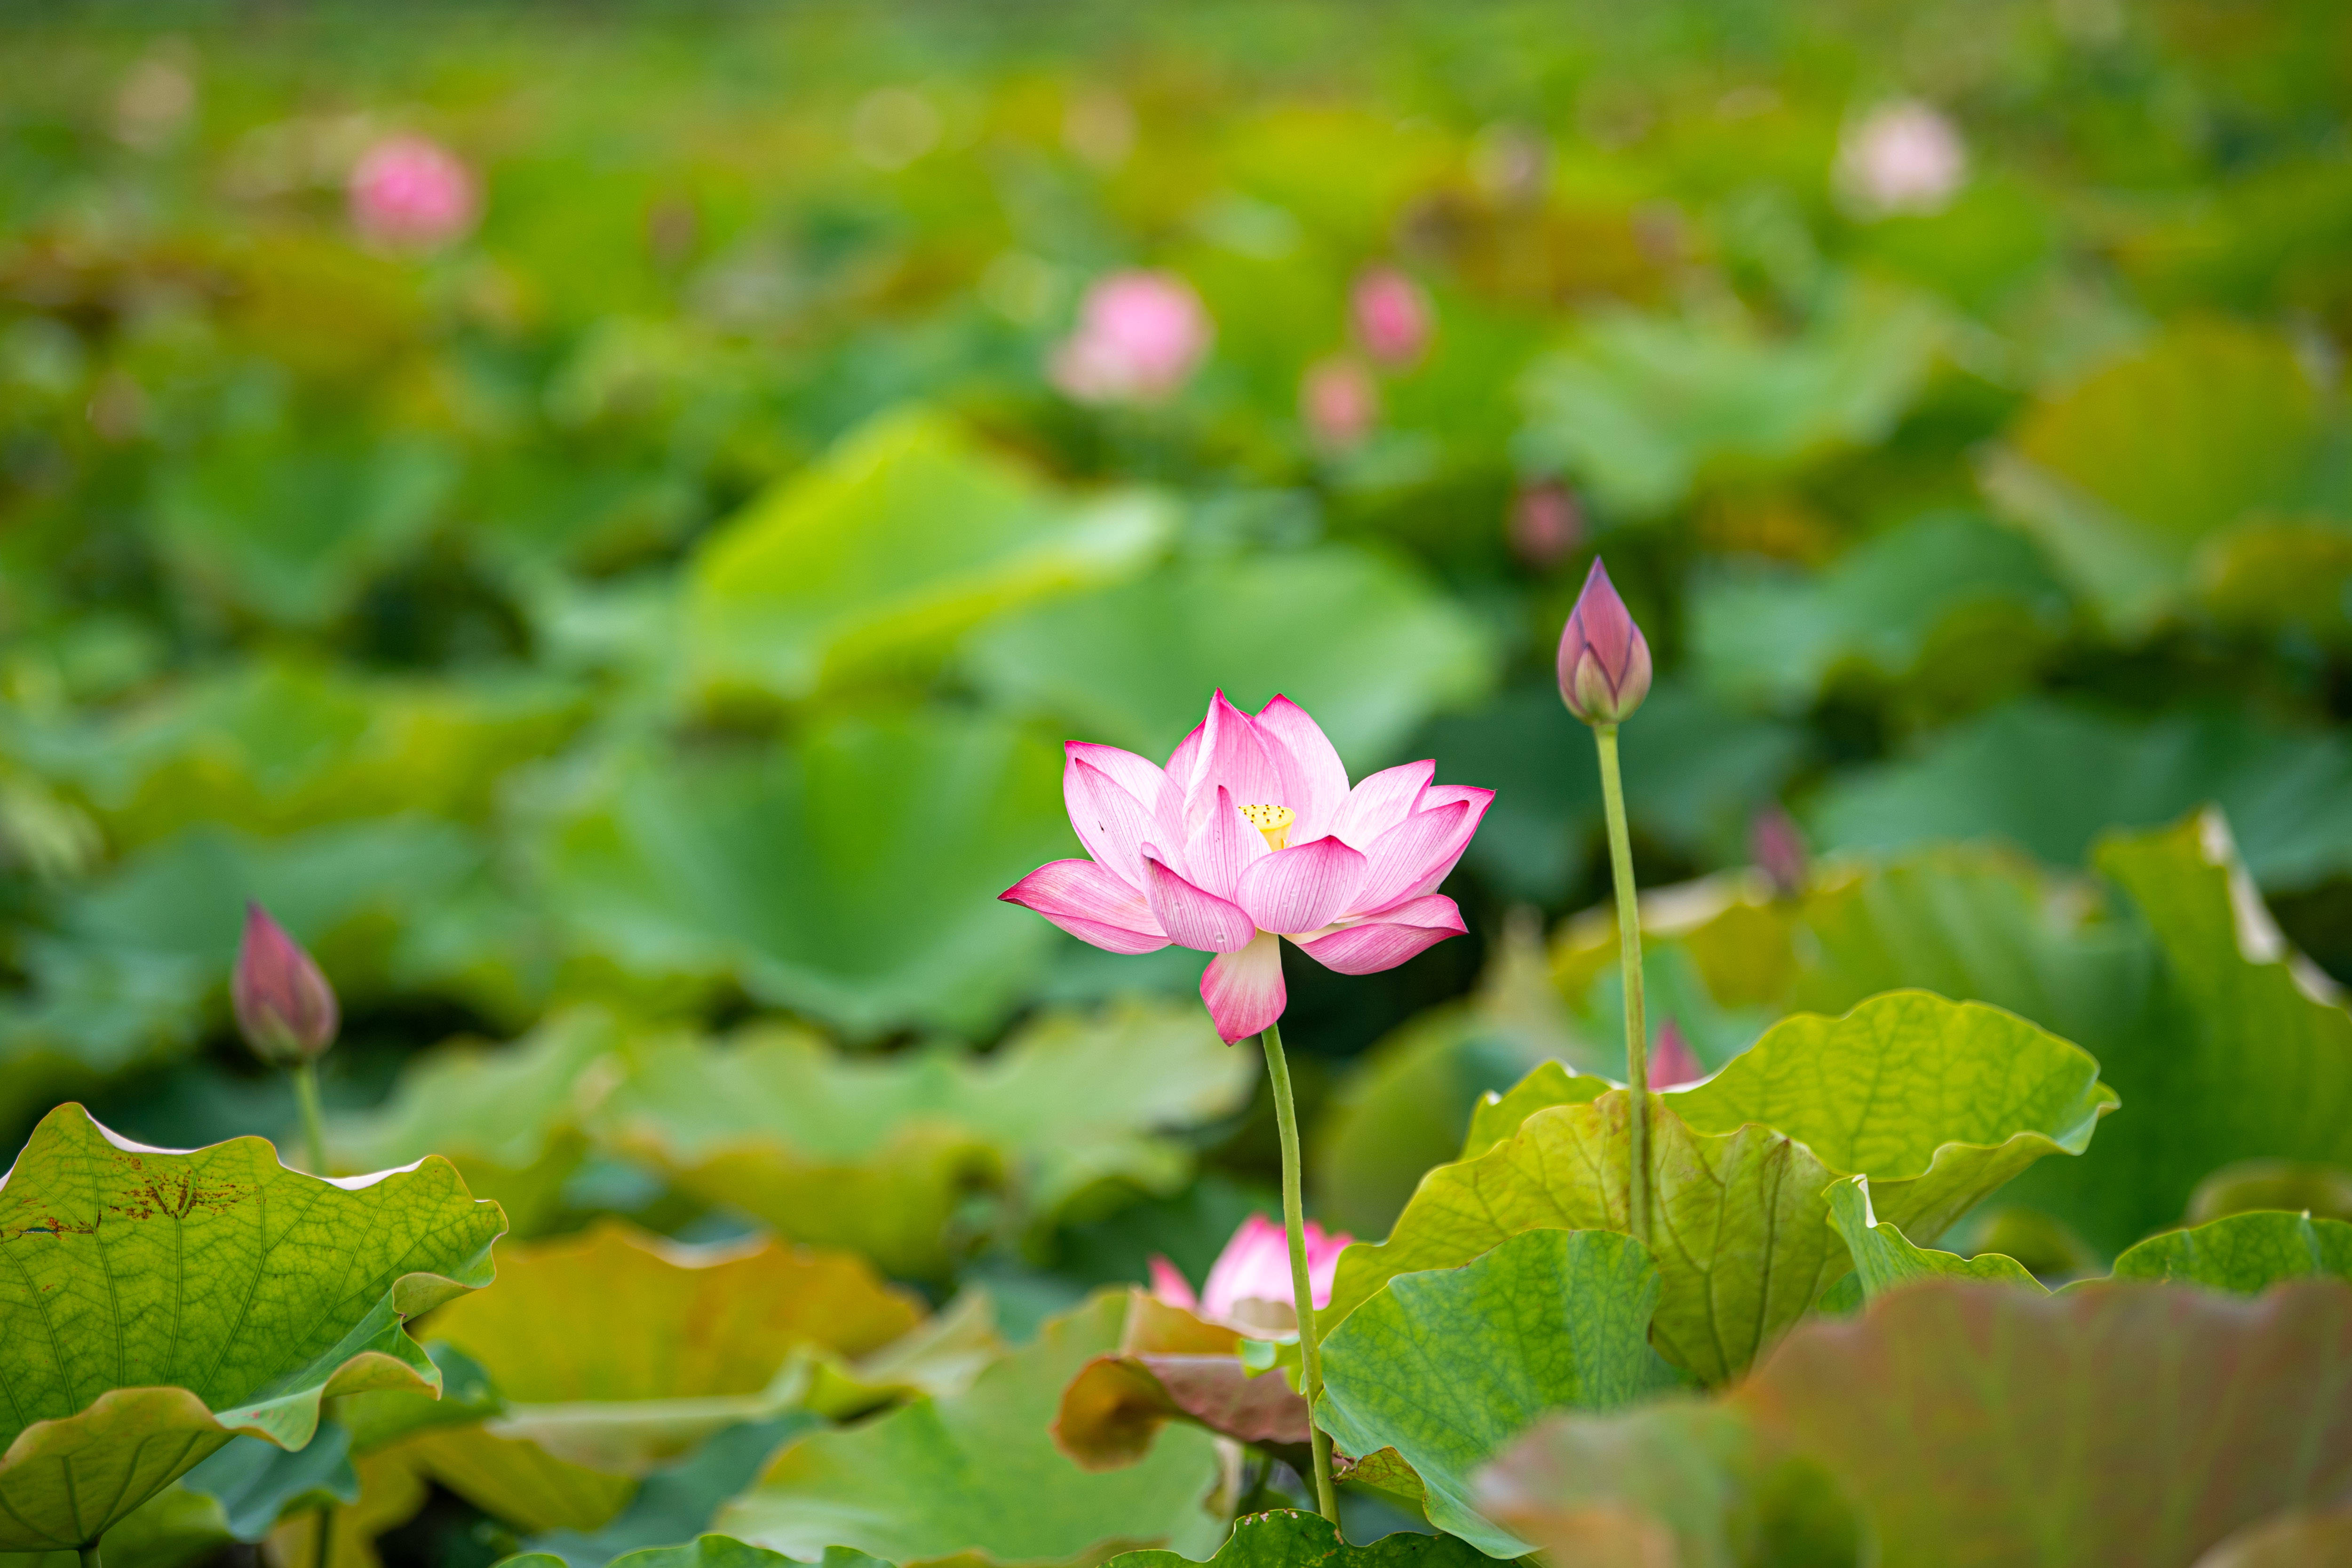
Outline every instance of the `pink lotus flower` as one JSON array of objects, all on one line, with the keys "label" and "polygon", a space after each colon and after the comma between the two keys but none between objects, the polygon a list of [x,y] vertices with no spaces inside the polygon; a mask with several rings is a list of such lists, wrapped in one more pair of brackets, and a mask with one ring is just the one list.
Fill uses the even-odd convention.
[{"label": "pink lotus flower", "polygon": [[1584,532],[1581,508],[1573,491],[1559,480],[1538,480],[1524,486],[1513,499],[1507,535],[1514,553],[1525,563],[1538,570],[1549,570],[1579,543]]},{"label": "pink lotus flower", "polygon": [[463,162],[440,143],[418,134],[399,134],[377,142],[360,157],[349,181],[349,203],[353,222],[368,237],[384,244],[421,249],[436,247],[461,237],[471,228],[478,214],[478,187],[474,174]]},{"label": "pink lotus flower", "polygon": [[1663,1090],[1695,1083],[1709,1075],[1686,1040],[1674,1017],[1664,1020],[1648,1061],[1648,1084],[1652,1090]]},{"label": "pink lotus flower", "polygon": [[1590,724],[1617,723],[1632,714],[1645,698],[1652,683],[1652,660],[1646,641],[1609,578],[1602,562],[1596,557],[1577,603],[1564,628],[1557,658],[1558,679],[1564,701],[1577,718]]},{"label": "pink lotus flower", "polygon": [[1302,417],[1319,444],[1341,449],[1357,445],[1370,433],[1379,417],[1379,394],[1370,374],[1360,361],[1349,356],[1338,356],[1318,362],[1308,368],[1302,381],[1300,398]]},{"label": "pink lotus flower", "polygon": [[1946,206],[1966,176],[1966,148],[1953,121],[1931,106],[1914,100],[1900,100],[1875,109],[1853,128],[1841,149],[1836,177],[1847,193],[1865,206],[1883,213],[1933,213]]},{"label": "pink lotus flower", "polygon": [[313,959],[257,902],[248,901],[246,923],[232,979],[232,1001],[239,1028],[251,1049],[265,1061],[284,1066],[317,1058],[332,1043],[340,1024],[336,994]]},{"label": "pink lotus flower", "polygon": [[1209,350],[1214,330],[1198,295],[1185,280],[1166,272],[1137,269],[1117,272],[1100,279],[1087,291],[1075,331],[1055,348],[1048,368],[1052,382],[1069,397],[1090,403],[1156,401],[1170,395],[1189,379]]},{"label": "pink lotus flower", "polygon": [[[1295,1328],[1296,1300],[1286,1228],[1263,1215],[1253,1215],[1244,1221],[1213,1265],[1197,1300],[1189,1281],[1164,1256],[1150,1259],[1152,1294],[1160,1300],[1210,1320],[1246,1327]],[[1346,1233],[1326,1233],[1311,1219],[1303,1226],[1313,1305],[1319,1310],[1329,1305],[1340,1253],[1354,1240]],[[1267,1306],[1279,1311],[1256,1310]]]},{"label": "pink lotus flower", "polygon": [[1201,991],[1223,1039],[1233,1043],[1276,1023],[1286,1002],[1278,939],[1286,937],[1329,969],[1354,975],[1390,969],[1465,928],[1454,902],[1434,891],[1462,856],[1492,799],[1492,790],[1433,784],[1433,761],[1388,768],[1351,788],[1333,746],[1303,709],[1279,695],[1252,717],[1217,693],[1204,721],[1177,746],[1165,769],[1112,746],[1068,742],[1064,792],[1074,828],[1092,858],[1053,861],[1001,895],[1104,950],[1134,955],[1175,943],[1215,954],[1202,976]]},{"label": "pink lotus flower", "polygon": [[1351,292],[1350,311],[1356,335],[1367,353],[1382,365],[1396,367],[1409,364],[1423,353],[1432,334],[1432,312],[1425,294],[1411,278],[1392,268],[1378,267],[1360,275]]}]

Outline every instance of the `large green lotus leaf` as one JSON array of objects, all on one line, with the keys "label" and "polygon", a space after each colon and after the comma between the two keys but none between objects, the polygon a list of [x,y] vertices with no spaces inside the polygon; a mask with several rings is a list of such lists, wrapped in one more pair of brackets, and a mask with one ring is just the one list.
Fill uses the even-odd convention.
[{"label": "large green lotus leaf", "polygon": [[234,1540],[250,1543],[264,1541],[286,1515],[354,1503],[360,1493],[360,1481],[351,1461],[351,1433],[331,1420],[322,1425],[309,1445],[290,1451],[257,1437],[238,1436],[195,1466],[175,1484],[217,1500],[226,1531]]},{"label": "large green lotus leaf", "polygon": [[[885,1286],[861,1258],[765,1241],[748,1248],[689,1249],[611,1221],[581,1237],[526,1246],[506,1254],[500,1290],[454,1303],[433,1318],[427,1332],[483,1366],[506,1403],[482,1432],[430,1436],[419,1451],[426,1467],[494,1513],[504,1510],[467,1472],[489,1439],[533,1454],[510,1454],[512,1464],[638,1477],[677,1459],[722,1427],[773,1416],[803,1402],[811,1385],[807,1352],[858,1358],[915,1330],[922,1313],[904,1293]],[[464,1459],[441,1451],[455,1444]]]},{"label": "large green lotus leaf", "polygon": [[1127,1005],[1095,1015],[1051,1014],[1035,1020],[985,1058],[949,1046],[878,1058],[850,1058],[801,1033],[755,1029],[723,1046],[675,1038],[645,1044],[599,1117],[600,1134],[623,1152],[656,1164],[692,1193],[751,1212],[788,1237],[864,1250],[892,1274],[939,1277],[951,1262],[950,1222],[974,1189],[1006,1189],[1020,1219],[1041,1225],[1103,1183],[1172,1192],[1191,1171],[1190,1156],[1160,1130],[1210,1121],[1240,1109],[1256,1075],[1247,1054],[1222,1046],[1203,1013],[1192,1005]]},{"label": "large green lotus leaf", "polygon": [[1853,1320],[1818,1319],[1795,1331],[1729,1398],[1767,1436],[1820,1459],[1845,1480],[1872,1524],[1886,1568],[2128,1563],[2138,1568],[2183,1568],[2231,1531],[2288,1507],[2338,1499],[2352,1483],[2352,1286],[2333,1279],[2287,1282],[2257,1300],[2132,1283],[2097,1285],[2044,1297],[2004,1286],[1933,1279],[1886,1295]]},{"label": "large green lotus leaf", "polygon": [[1292,553],[1211,557],[1178,563],[1131,584],[1048,606],[992,626],[974,638],[966,656],[975,681],[1001,704],[1053,717],[1076,731],[1161,759],[1201,719],[1206,692],[1218,689],[1252,711],[1278,693],[1307,708],[1357,771],[1386,761],[1430,713],[1480,696],[1491,678],[1495,657],[1489,637],[1469,616],[1402,564],[1353,547],[1333,544]]},{"label": "large green lotus leaf", "polygon": [[1854,1568],[1863,1561],[1859,1522],[1833,1479],[1811,1461],[1769,1454],[1746,1419],[1719,1404],[1669,1397],[1615,1413],[1559,1412],[1543,1418],[1474,1477],[1474,1497],[1482,1510],[1540,1548],[1550,1562],[1596,1568]]},{"label": "large green lotus leaf", "polygon": [[[1207,1562],[1210,1568],[1483,1568],[1488,1558],[1466,1542],[1449,1536],[1399,1531],[1363,1545],[1349,1545],[1330,1522],[1311,1512],[1286,1510],[1246,1515],[1235,1521],[1232,1532]],[[1193,1558],[1162,1549],[1121,1553],[1110,1559],[1104,1568],[1193,1568]]]},{"label": "large green lotus leaf", "polygon": [[1952,1278],[2022,1286],[2035,1291],[2044,1291],[2039,1281],[2016,1260],[1998,1253],[1981,1253],[1970,1258],[1913,1246],[1895,1225],[1877,1221],[1871,1205],[1868,1178],[1859,1176],[1832,1184],[1826,1194],[1832,1222],[1853,1259],[1864,1299],[1872,1300],[1911,1280],[1932,1278]]},{"label": "large green lotus leaf", "polygon": [[1776,339],[1745,320],[1606,313],[1587,325],[1572,346],[1530,368],[1522,388],[1528,420],[1517,445],[1521,465],[1567,474],[1611,512],[1654,515],[1681,503],[1705,478],[1783,475],[1832,450],[1880,440],[1906,410],[1948,336],[1945,314],[1928,297],[1884,287],[1844,288],[1799,334]]},{"label": "large green lotus leaf", "polygon": [[2330,1276],[2352,1281],[2352,1223],[2274,1211],[2237,1214],[2199,1226],[2163,1233],[2129,1248],[2116,1260],[2114,1278],[2195,1284],[2247,1295],[2258,1294],[2280,1280],[2308,1276]]},{"label": "large green lotus leaf", "polygon": [[646,1475],[624,1511],[593,1532],[562,1529],[535,1537],[528,1543],[532,1552],[551,1553],[576,1568],[599,1568],[617,1557],[648,1548],[691,1541],[708,1527],[718,1507],[750,1485],[783,1442],[822,1425],[822,1418],[803,1410],[721,1429],[684,1459]]},{"label": "large green lotus leaf", "polygon": [[[2053,866],[2079,865],[2103,831],[2166,824],[2209,803],[2218,803],[2245,834],[2242,848],[2257,880],[2273,889],[2305,887],[2352,868],[2352,747],[2332,734],[2280,731],[2241,712],[2175,714],[2153,721],[2127,720],[2035,698],[2005,707],[1942,733],[1919,755],[1860,770],[1832,784],[1812,816],[1825,847],[1875,851],[1937,840],[1999,838],[2021,846]],[[2065,792],[2046,787],[2052,777],[2074,781]]]},{"label": "large green lotus leaf", "polygon": [[1136,496],[1087,505],[1055,493],[1009,458],[992,452],[948,416],[912,408],[884,416],[848,436],[817,464],[785,480],[701,542],[687,568],[687,654],[693,681],[707,697],[802,699],[825,685],[912,667],[944,653],[953,638],[984,619],[1038,599],[1129,577],[1154,560],[1171,531],[1166,510]]},{"label": "large green lotus leaf", "polygon": [[1686,608],[1699,677],[1712,691],[1751,705],[1805,708],[1833,676],[1851,666],[1883,682],[1919,683],[1969,698],[2013,682],[2063,628],[2067,596],[2024,539],[1969,512],[1932,512],[1868,540],[1815,578],[1759,567],[1728,567],[1700,579]]},{"label": "large green lotus leaf", "polygon": [[2198,576],[2205,603],[2212,618],[2233,630],[2298,631],[2340,646],[2352,629],[2352,526],[2332,518],[2256,519],[2237,525],[2209,542],[2200,554]]},{"label": "large green lotus leaf", "polygon": [[[162,1489],[110,1528],[100,1543],[100,1556],[107,1568],[191,1568],[236,1542],[219,1500],[175,1483]],[[78,1568],[81,1559],[74,1550],[0,1553],[0,1564],[7,1568]]]},{"label": "large green lotus leaf", "polygon": [[1520,1081],[1500,1093],[1490,1091],[1473,1108],[1472,1118],[1458,1158],[1463,1162],[1475,1160],[1517,1134],[1528,1117],[1550,1106],[1590,1102],[1617,1087],[1610,1079],[1578,1072],[1557,1060],[1537,1064]]},{"label": "large green lotus leaf", "polygon": [[1040,739],[992,719],[937,711],[843,718],[818,724],[790,745],[703,753],[638,749],[621,755],[551,823],[540,850],[547,899],[586,950],[642,982],[733,980],[758,999],[869,1033],[910,1023],[985,1026],[1021,996],[1056,938],[1051,926],[994,897],[1038,864],[1069,853],[1073,842],[1060,790],[1061,756]]},{"label": "large green lotus leaf", "polygon": [[1987,467],[1987,490],[2120,632],[2142,634],[2185,597],[2199,546],[2227,525],[2252,513],[2292,510],[2309,500],[2328,431],[2323,399],[2294,346],[2284,336],[2218,322],[2196,321],[2175,328],[2130,356],[2030,409],[2011,433],[2009,449]]},{"label": "large green lotus leaf", "polygon": [[[1839,1174],[1868,1174],[1882,1211],[1927,1237],[2046,1152],[2079,1153],[2115,1097],[2097,1079],[2097,1064],[2077,1048],[2000,1010],[1910,991],[1874,998],[1837,1019],[1804,1015],[1784,1020],[1725,1069],[1698,1086],[1653,1097],[1654,1250],[1664,1282],[1652,1338],[1671,1361],[1712,1383],[1733,1376],[1801,1315],[1850,1264],[1830,1226],[1824,1190]],[[1617,1089],[1588,1102],[1554,1106],[1529,1116],[1514,1137],[1480,1157],[1431,1172],[1384,1245],[1352,1247],[1342,1258],[1329,1310],[1337,1322],[1398,1273],[1465,1263],[1515,1233],[1539,1228],[1626,1230],[1630,1096]]]},{"label": "large green lotus leaf", "polygon": [[622,1034],[610,1015],[590,1007],[552,1014],[528,1036],[502,1048],[458,1043],[408,1060],[391,1096],[374,1111],[329,1121],[329,1158],[336,1168],[376,1170],[437,1152],[456,1164],[470,1189],[501,1203],[517,1237],[535,1236],[558,1215],[563,1184],[589,1147],[583,1129],[596,1096],[609,1086],[613,1073],[589,1071],[614,1056]]},{"label": "large green lotus leaf", "polygon": [[439,1373],[403,1330],[404,1320],[490,1280],[489,1246],[504,1226],[495,1204],[474,1202],[448,1163],[430,1158],[412,1170],[331,1184],[284,1169],[267,1142],[252,1137],[183,1153],[119,1141],[71,1104],[44,1118],[0,1189],[0,1243],[14,1267],[0,1281],[0,1380],[10,1394],[9,1447],[0,1460],[1,1546],[42,1551],[94,1542],[110,1524],[241,1431],[294,1448],[310,1441],[323,1397],[383,1386],[438,1390]]},{"label": "large green lotus leaf", "polygon": [[1086,1472],[1055,1447],[1048,1431],[1064,1388],[1087,1361],[1118,1346],[1126,1307],[1124,1293],[1104,1293],[1069,1314],[1047,1321],[1034,1343],[993,1365],[961,1395],[920,1398],[864,1426],[803,1437],[779,1454],[758,1485],[719,1513],[713,1529],[805,1560],[839,1544],[899,1563],[1063,1564],[1099,1562],[1114,1543],[1166,1546],[1198,1560],[1215,1543],[1223,1524],[1202,1507],[1219,1478],[1213,1438],[1202,1431],[1180,1426],[1164,1433],[1151,1453],[1135,1466],[1109,1472]]},{"label": "large green lotus leaf", "polygon": [[[628,1552],[614,1558],[594,1560],[600,1563],[608,1562],[614,1568],[798,1568],[811,1560],[791,1557],[720,1534],[704,1533],[687,1544],[656,1546]],[[583,1559],[541,1550],[503,1558],[495,1568],[583,1568]],[[850,1549],[830,1546],[814,1562],[821,1568],[896,1568],[883,1560]]]},{"label": "large green lotus leaf", "polygon": [[1429,1521],[1497,1558],[1521,1556],[1532,1548],[1478,1512],[1469,1496],[1469,1475],[1547,1411],[1560,1407],[1611,1410],[1675,1381],[1648,1345],[1649,1321],[1659,1296],[1659,1274],[1644,1247],[1628,1237],[1602,1231],[1535,1230],[1516,1236],[1464,1268],[1401,1275],[1350,1315],[1325,1342],[1325,1389],[1316,1416],[1339,1450],[1358,1457],[1392,1448],[1420,1479]]}]

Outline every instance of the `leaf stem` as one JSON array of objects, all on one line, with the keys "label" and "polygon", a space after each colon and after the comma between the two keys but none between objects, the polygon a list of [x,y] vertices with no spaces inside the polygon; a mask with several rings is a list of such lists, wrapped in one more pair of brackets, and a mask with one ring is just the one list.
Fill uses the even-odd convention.
[{"label": "leaf stem", "polygon": [[1593,725],[1602,784],[1618,920],[1624,997],[1628,1086],[1631,1100],[1629,1196],[1630,1234],[1646,1246],[1649,1240],[1649,1102],[1646,1059],[1646,1030],[1639,912],[1618,755],[1616,724]]},{"label": "leaf stem", "polygon": [[94,1541],[79,1547],[79,1568],[102,1568],[99,1542]]},{"label": "leaf stem", "polygon": [[306,1143],[308,1165],[311,1173],[323,1177],[329,1174],[325,1152],[325,1143],[314,1063],[305,1058],[289,1068]]},{"label": "leaf stem", "polygon": [[1329,1436],[1312,1420],[1322,1387],[1318,1341],[1304,1231],[1300,1145],[1290,1078],[1277,1026],[1271,1025],[1260,1035],[1269,1073],[1282,1153],[1283,1195],[1302,1361],[1302,1393],[1309,1406],[1313,1479],[1318,1511],[1336,1527],[1339,1521],[1331,1477]]},{"label": "leaf stem", "polygon": [[332,1503],[319,1507],[314,1516],[316,1535],[313,1556],[314,1568],[329,1568],[331,1556],[331,1530],[335,1510]]}]

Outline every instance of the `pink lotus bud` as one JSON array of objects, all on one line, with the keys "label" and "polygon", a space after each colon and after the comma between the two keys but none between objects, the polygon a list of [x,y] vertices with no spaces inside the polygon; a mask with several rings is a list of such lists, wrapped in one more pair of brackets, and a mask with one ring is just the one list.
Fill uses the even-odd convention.
[{"label": "pink lotus bud", "polygon": [[1709,1075],[1679,1029],[1676,1020],[1670,1016],[1663,1021],[1648,1060],[1648,1085],[1652,1090],[1663,1090],[1698,1081]]},{"label": "pink lotus bud", "polygon": [[1934,213],[1946,206],[1966,176],[1967,151],[1951,120],[1926,103],[1906,100],[1878,107],[1852,128],[1841,147],[1837,173],[1839,185],[1860,205],[1880,213]]},{"label": "pink lotus bud", "polygon": [[1526,564],[1539,571],[1548,571],[1575,548],[1584,535],[1581,508],[1573,491],[1558,480],[1540,480],[1524,486],[1513,498],[1508,522],[1508,540],[1514,554]]},{"label": "pink lotus bud", "polygon": [[239,1028],[250,1048],[264,1060],[278,1065],[291,1065],[320,1056],[333,1041],[339,1026],[339,1008],[333,990],[311,957],[256,902],[248,901],[247,919],[232,983],[233,1004]]},{"label": "pink lotus bud", "polygon": [[1432,311],[1424,291],[1410,277],[1392,268],[1381,267],[1368,270],[1358,279],[1351,294],[1351,315],[1356,336],[1367,353],[1380,364],[1393,367],[1406,365],[1418,359],[1426,348],[1433,331]]},{"label": "pink lotus bud", "polygon": [[1756,813],[1750,828],[1750,847],[1753,862],[1762,869],[1778,895],[1788,899],[1803,893],[1809,881],[1808,849],[1801,829],[1788,812],[1777,803],[1768,805]]},{"label": "pink lotus bud", "polygon": [[1181,279],[1160,271],[1126,270],[1097,279],[1083,299],[1076,330],[1055,349],[1048,369],[1051,379],[1067,395],[1086,403],[1154,402],[1170,395],[1189,379],[1207,353],[1214,330],[1196,292]]},{"label": "pink lotus bud", "polygon": [[1648,693],[1652,679],[1652,658],[1644,638],[1610,580],[1602,562],[1597,557],[1562,634],[1557,665],[1560,691],[1570,712],[1590,725],[1614,724],[1633,714]]},{"label": "pink lotus bud", "polygon": [[1370,434],[1379,416],[1378,389],[1369,370],[1359,361],[1347,355],[1320,361],[1308,368],[1301,383],[1301,416],[1317,440],[1327,447],[1342,448],[1355,446]]},{"label": "pink lotus bud", "polygon": [[377,142],[362,155],[350,176],[348,194],[352,218],[363,234],[376,242],[408,248],[431,249],[460,237],[472,227],[478,215],[479,195],[476,177],[465,163],[440,143],[421,135],[399,134]]}]

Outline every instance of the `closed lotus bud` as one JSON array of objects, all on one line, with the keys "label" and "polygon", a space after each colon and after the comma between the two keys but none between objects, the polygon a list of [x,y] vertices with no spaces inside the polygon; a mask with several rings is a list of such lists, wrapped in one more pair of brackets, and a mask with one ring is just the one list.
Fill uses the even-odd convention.
[{"label": "closed lotus bud", "polygon": [[1648,1087],[1654,1090],[1664,1090],[1695,1083],[1709,1075],[1683,1035],[1676,1021],[1669,1016],[1661,1026],[1648,1062]]},{"label": "closed lotus bud", "polygon": [[1633,714],[1647,695],[1652,682],[1652,658],[1644,638],[1610,580],[1601,561],[1596,558],[1562,635],[1558,656],[1558,676],[1563,700],[1572,714],[1591,725],[1614,724]]},{"label": "closed lotus bud", "polygon": [[312,958],[257,903],[250,901],[232,984],[234,1007],[241,1033],[257,1056],[275,1065],[289,1066],[319,1058],[334,1040],[339,1026],[339,1007],[333,990]]},{"label": "closed lotus bud", "polygon": [[1754,863],[1765,873],[1778,897],[1791,898],[1802,893],[1808,882],[1808,851],[1801,831],[1785,808],[1774,803],[1758,811],[1750,826],[1750,847]]}]

